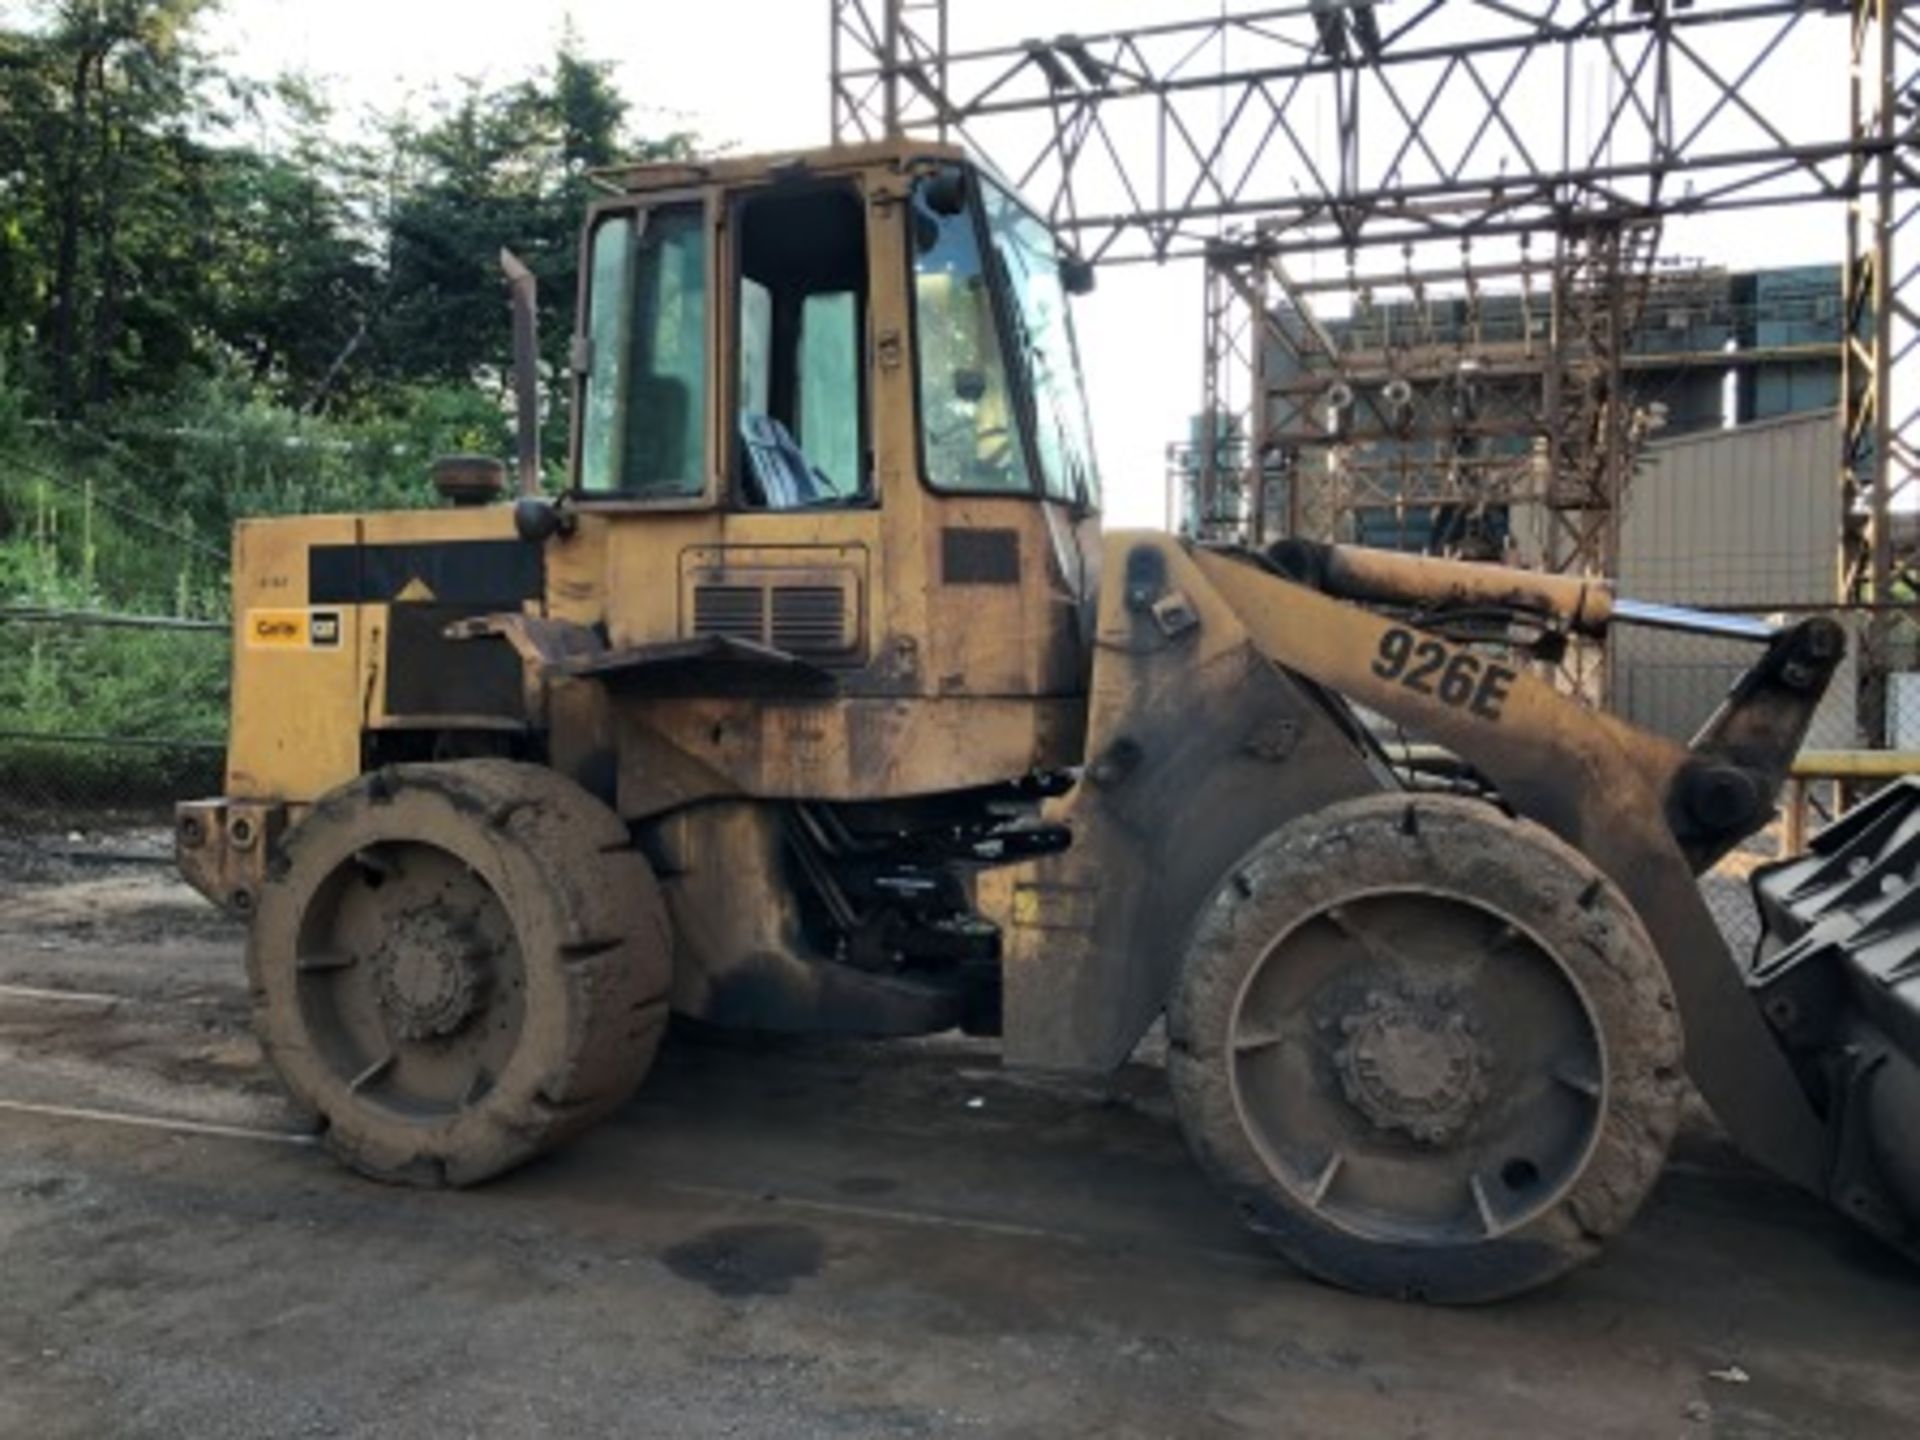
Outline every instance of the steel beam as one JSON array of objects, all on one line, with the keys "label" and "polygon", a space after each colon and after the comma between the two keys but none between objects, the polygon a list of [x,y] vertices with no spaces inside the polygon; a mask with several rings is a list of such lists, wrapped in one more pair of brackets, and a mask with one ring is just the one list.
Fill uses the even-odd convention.
[{"label": "steel beam", "polygon": [[[832,0],[835,137],[925,134],[964,141],[1015,182],[1087,257],[1106,264],[1206,257],[1205,426],[1188,458],[1197,516],[1213,530],[1232,518],[1244,537],[1261,534],[1269,485],[1286,483],[1288,526],[1311,529],[1316,498],[1288,479],[1292,440],[1316,418],[1293,401],[1276,417],[1265,375],[1276,264],[1294,255],[1344,256],[1351,275],[1360,252],[1399,246],[1408,271],[1485,273],[1516,266],[1551,275],[1557,345],[1541,376],[1553,561],[1572,568],[1610,565],[1635,432],[1618,396],[1645,255],[1630,249],[1596,263],[1589,248],[1670,218],[1823,203],[1847,214],[1840,593],[1872,609],[1862,666],[1864,739],[1884,744],[1886,679],[1896,635],[1895,603],[1915,596],[1915,558],[1892,524],[1920,495],[1920,410],[1902,380],[1919,365],[1920,266],[1899,267],[1899,238],[1919,209],[1920,32],[1914,0],[1406,0],[1313,0],[1281,5],[1169,5],[1166,22],[1040,40],[954,34],[954,23],[994,23],[988,10],[939,0]],[[1771,103],[1779,85],[1811,83],[1796,60],[1848,25],[1851,114],[1845,128]],[[1325,489],[1369,494],[1366,463],[1330,455]],[[1556,261],[1529,267],[1524,246],[1534,235],[1552,240]],[[1516,493],[1523,465],[1497,483]]]}]

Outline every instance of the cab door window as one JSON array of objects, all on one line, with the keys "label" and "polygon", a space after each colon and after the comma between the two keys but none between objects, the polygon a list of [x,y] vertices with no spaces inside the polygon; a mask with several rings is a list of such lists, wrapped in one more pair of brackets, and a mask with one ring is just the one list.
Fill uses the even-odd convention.
[{"label": "cab door window", "polygon": [[854,188],[822,186],[752,195],[736,206],[738,266],[736,424],[736,497],[747,508],[789,509],[856,502],[870,494],[864,405],[867,262],[864,205]]}]

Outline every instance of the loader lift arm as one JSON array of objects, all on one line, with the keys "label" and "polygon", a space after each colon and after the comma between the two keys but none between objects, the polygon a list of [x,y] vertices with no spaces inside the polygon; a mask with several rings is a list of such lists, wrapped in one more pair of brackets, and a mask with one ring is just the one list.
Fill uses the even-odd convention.
[{"label": "loader lift arm", "polygon": [[[1527,671],[1289,578],[1250,553],[1192,547],[1161,534],[1110,534],[1098,623],[1088,742],[1088,783],[1058,805],[1054,816],[1075,829],[1074,849],[1040,863],[1016,892],[1007,963],[1007,1047],[1010,1058],[1070,1067],[1118,1064],[1167,998],[1208,889],[1195,874],[1221,875],[1267,831],[1345,796],[1378,796],[1399,786],[1350,707],[1360,706],[1453,753],[1490,783],[1503,807],[1557,835],[1622,891],[1658,952],[1684,1032],[1689,1072],[1732,1138],[1752,1157],[1814,1194],[1828,1195],[1833,1146],[1825,1121],[1749,993],[1748,979],[1705,907],[1694,876],[1772,818],[1774,799],[1844,647],[1836,627],[1820,619],[1781,630],[1690,747],[1677,744],[1586,708]],[[1562,619],[1592,614],[1602,592],[1566,596]],[[1515,572],[1460,565],[1511,584]],[[1206,776],[1226,771],[1231,783],[1208,791]],[[1097,886],[1108,900],[1097,910],[1084,902]]]}]

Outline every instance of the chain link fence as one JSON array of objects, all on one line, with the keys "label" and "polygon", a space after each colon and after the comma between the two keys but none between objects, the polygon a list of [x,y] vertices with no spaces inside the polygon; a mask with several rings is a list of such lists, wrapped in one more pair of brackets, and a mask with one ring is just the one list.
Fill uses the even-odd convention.
[{"label": "chain link fence", "polygon": [[66,832],[166,822],[175,800],[219,793],[222,783],[230,656],[230,627],[226,621],[0,606],[0,827]]},{"label": "chain link fence", "polygon": [[[1605,690],[1608,708],[1639,726],[1684,743],[1693,736],[1760,652],[1756,642],[1633,626],[1615,626],[1607,640]],[[1883,729],[1875,725],[1863,694],[1864,675],[1861,660],[1871,615],[1864,611],[1838,607],[1798,606],[1764,616],[1779,626],[1821,615],[1836,622],[1846,637],[1847,652],[1807,735],[1806,747],[1813,750],[1891,749],[1920,751],[1920,666],[1916,666],[1913,618],[1902,613],[1889,624],[1892,673],[1883,677],[1886,717]]]},{"label": "chain link fence", "polygon": [[[175,801],[218,794],[222,787],[230,657],[228,621],[0,607],[0,828],[60,834],[165,823]],[[1636,724],[1683,742],[1696,733],[1758,653],[1755,644],[1670,631],[1616,627],[1604,653],[1604,685],[1607,707]],[[1783,853],[1782,829],[1776,825],[1747,842],[1703,880],[1703,890],[1722,928],[1737,947],[1750,947],[1758,932],[1747,882],[1754,867]],[[1863,616],[1832,610],[1853,643],[1807,738],[1813,750],[1849,750],[1861,746],[1857,653]],[[1888,679],[1888,738],[1896,748],[1920,749],[1920,670],[1901,669]],[[1831,817],[1848,798],[1839,782],[1813,780],[1806,787],[1813,826]]]},{"label": "chain link fence", "polygon": [[[1607,707],[1635,724],[1685,744],[1696,734],[1759,652],[1754,643],[1666,630],[1617,626],[1609,637],[1606,660]],[[1860,610],[1803,606],[1769,617],[1782,624],[1821,614],[1837,622],[1847,636],[1848,650],[1810,727],[1802,756],[1867,749],[1920,752],[1920,670],[1915,667],[1913,617],[1898,614],[1891,625],[1893,671],[1884,678],[1885,731],[1875,734],[1870,705],[1863,700],[1861,654],[1870,616]],[[1786,824],[1777,822],[1742,845],[1702,879],[1702,891],[1721,928],[1739,953],[1746,953],[1758,939],[1759,927],[1749,883],[1754,868],[1787,853]],[[1873,785],[1815,775],[1799,786],[1795,799],[1805,799],[1807,829],[1815,830],[1863,796]]]}]

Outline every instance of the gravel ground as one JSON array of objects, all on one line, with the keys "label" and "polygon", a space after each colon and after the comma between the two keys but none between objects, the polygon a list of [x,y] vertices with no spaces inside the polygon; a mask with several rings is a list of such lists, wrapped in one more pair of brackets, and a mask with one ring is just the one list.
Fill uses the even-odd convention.
[{"label": "gravel ground", "polygon": [[0,1436],[573,1436],[1251,1435],[1907,1436],[1920,1409],[1920,1278],[1816,1205],[1730,1156],[1697,1118],[1650,1209],[1605,1261],[1546,1293],[1487,1309],[1445,1312],[1353,1298],[1304,1281],[1245,1237],[1184,1156],[1156,1068],[1139,1064],[1106,1084],[1021,1079],[997,1070],[989,1047],[947,1039],[906,1045],[673,1043],[637,1102],[573,1149],[478,1192],[444,1196],[378,1188],[341,1173],[303,1138],[245,1027],[238,933],[157,867],[20,856],[0,873]]}]

